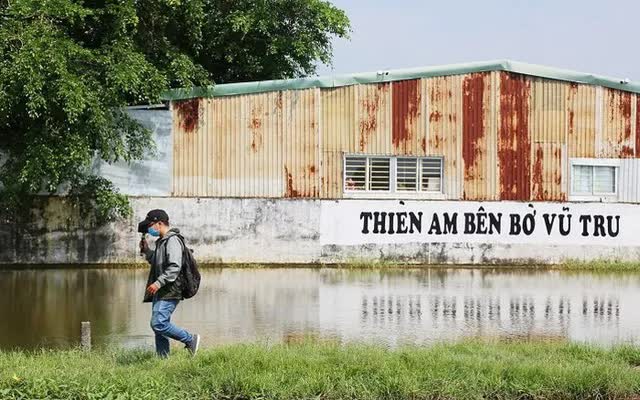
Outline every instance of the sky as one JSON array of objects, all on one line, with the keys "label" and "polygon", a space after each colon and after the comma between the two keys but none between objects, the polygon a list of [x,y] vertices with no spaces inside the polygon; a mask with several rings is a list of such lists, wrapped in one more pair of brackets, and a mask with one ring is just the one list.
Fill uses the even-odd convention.
[{"label": "sky", "polygon": [[334,39],[334,62],[332,67],[319,66],[318,75],[326,75],[396,69],[467,62],[506,59],[573,70],[640,82],[640,0],[477,0],[424,0],[330,0],[334,5],[346,11],[351,21],[352,31],[350,40]]}]

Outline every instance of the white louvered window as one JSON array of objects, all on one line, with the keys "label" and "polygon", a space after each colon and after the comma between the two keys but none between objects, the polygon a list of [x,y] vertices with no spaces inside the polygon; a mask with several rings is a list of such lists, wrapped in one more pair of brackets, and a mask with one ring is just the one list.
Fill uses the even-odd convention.
[{"label": "white louvered window", "polygon": [[443,170],[442,165],[442,158],[423,158],[420,160],[421,174],[420,187],[422,191],[429,192],[442,192],[442,174]]},{"label": "white louvered window", "polygon": [[391,160],[387,157],[370,157],[368,160],[368,190],[373,191],[389,191],[390,187],[390,168]]},{"label": "white louvered window", "polygon": [[617,174],[615,166],[601,165],[583,165],[574,163],[572,166],[572,190],[573,194],[578,195],[594,196],[603,195],[615,195],[617,192]]},{"label": "white louvered window", "polygon": [[347,157],[345,160],[345,179],[344,186],[345,190],[362,191],[367,189],[367,157]]},{"label": "white louvered window", "polygon": [[362,192],[373,193],[402,194],[406,195],[411,194],[419,196],[421,192],[435,194],[442,193],[443,161],[440,157],[375,156],[361,155],[346,155],[344,159],[344,191],[353,193]]},{"label": "white louvered window", "polygon": [[418,173],[418,158],[397,158],[396,167],[396,191],[416,191],[418,187],[419,174]]}]

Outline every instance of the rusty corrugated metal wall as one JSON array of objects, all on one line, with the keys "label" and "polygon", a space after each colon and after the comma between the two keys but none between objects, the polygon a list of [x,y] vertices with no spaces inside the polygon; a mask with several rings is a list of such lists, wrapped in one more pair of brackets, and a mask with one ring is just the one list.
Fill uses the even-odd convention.
[{"label": "rusty corrugated metal wall", "polygon": [[[460,75],[347,86],[337,88],[292,90],[179,101],[173,102],[174,122],[173,194],[177,196],[330,198],[343,198],[343,154],[442,156],[444,160],[443,197],[447,199],[540,201],[566,201],[569,193],[569,159],[577,157],[623,158],[640,156],[640,95],[601,87],[546,79],[505,72],[494,71]],[[640,201],[631,191],[626,191],[624,201]],[[621,174],[628,180],[635,170]]]},{"label": "rusty corrugated metal wall", "polygon": [[462,95],[463,107],[462,161],[464,165],[463,198],[469,200],[495,200],[499,197],[497,190],[498,186],[497,127],[497,117],[496,96],[499,76],[497,72],[470,74],[464,78]]}]

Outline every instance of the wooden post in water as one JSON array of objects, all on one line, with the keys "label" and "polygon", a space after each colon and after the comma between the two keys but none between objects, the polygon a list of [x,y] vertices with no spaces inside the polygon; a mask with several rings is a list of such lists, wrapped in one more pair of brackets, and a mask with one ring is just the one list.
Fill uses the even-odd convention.
[{"label": "wooden post in water", "polygon": [[81,349],[85,351],[90,351],[91,349],[91,329],[90,322],[86,321],[85,322],[81,322]]}]

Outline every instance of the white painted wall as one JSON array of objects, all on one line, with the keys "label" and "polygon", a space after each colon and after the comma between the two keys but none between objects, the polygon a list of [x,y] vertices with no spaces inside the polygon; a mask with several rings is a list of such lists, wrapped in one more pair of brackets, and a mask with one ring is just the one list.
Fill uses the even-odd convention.
[{"label": "white painted wall", "polygon": [[[140,235],[136,232],[137,224],[151,208],[162,208],[168,212],[172,226],[180,228],[200,262],[217,264],[236,263],[282,264],[329,263],[355,263],[476,264],[537,264],[556,263],[569,260],[599,260],[636,261],[640,259],[640,205],[601,203],[548,203],[412,201],[367,200],[233,199],[199,198],[131,197],[134,215],[131,219],[97,229],[84,227],[61,198],[51,198],[44,208],[36,213],[38,222],[22,231],[9,226],[0,226],[0,238],[6,245],[0,247],[0,263],[145,263],[137,251]],[[387,210],[411,210],[423,212],[422,232],[413,234],[362,234],[361,212],[379,212]],[[485,212],[502,213],[503,227],[500,234],[464,233],[464,213],[472,213],[477,219],[480,205]],[[426,215],[458,212],[458,234],[429,235]],[[588,236],[582,236],[583,224],[573,222],[583,215],[610,217],[619,221],[615,238],[604,226],[605,236],[593,236],[593,223],[588,224]],[[509,214],[528,215],[535,212],[535,228],[530,235],[509,235]],[[543,214],[564,213],[572,218],[571,232],[565,236],[557,233],[557,225],[547,234]]]}]

